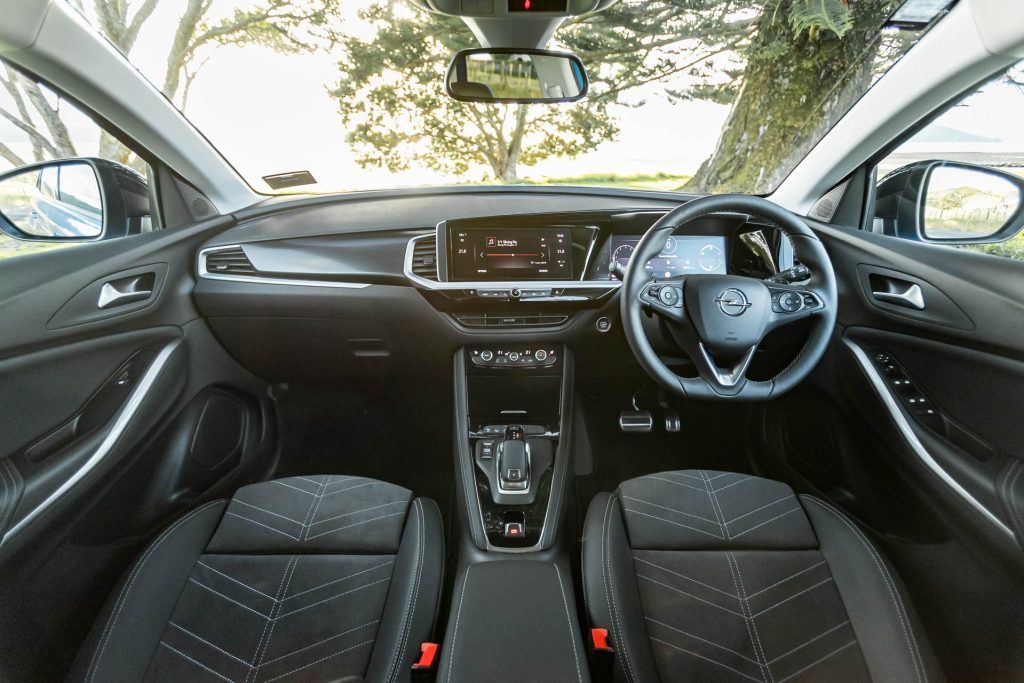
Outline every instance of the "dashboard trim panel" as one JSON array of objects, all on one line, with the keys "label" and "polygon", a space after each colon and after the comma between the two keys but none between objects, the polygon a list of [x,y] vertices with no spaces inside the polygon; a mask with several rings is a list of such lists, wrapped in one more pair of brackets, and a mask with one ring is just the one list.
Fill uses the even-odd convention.
[{"label": "dashboard trim panel", "polygon": [[218,273],[210,273],[206,266],[206,254],[234,249],[244,249],[244,244],[232,244],[230,245],[220,245],[201,249],[198,255],[197,271],[200,278],[207,279],[259,284],[282,285],[350,289],[361,289],[369,287],[370,283],[315,280],[308,280],[296,278],[267,277],[255,275],[230,275]]}]

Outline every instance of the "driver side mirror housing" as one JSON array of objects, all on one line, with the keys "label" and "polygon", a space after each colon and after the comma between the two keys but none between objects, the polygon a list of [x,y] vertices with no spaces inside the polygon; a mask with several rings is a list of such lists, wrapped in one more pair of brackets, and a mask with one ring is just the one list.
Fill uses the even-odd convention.
[{"label": "driver side mirror housing", "polygon": [[954,245],[998,243],[1012,238],[1024,228],[1024,178],[1001,170],[967,163],[938,160],[928,160],[901,167],[888,175],[876,186],[875,221],[881,221],[885,233],[910,240]]},{"label": "driver side mirror housing", "polygon": [[17,240],[60,243],[98,241],[148,231],[151,227],[151,204],[148,183],[141,174],[122,164],[98,158],[74,158],[31,164],[0,174],[0,231]]}]

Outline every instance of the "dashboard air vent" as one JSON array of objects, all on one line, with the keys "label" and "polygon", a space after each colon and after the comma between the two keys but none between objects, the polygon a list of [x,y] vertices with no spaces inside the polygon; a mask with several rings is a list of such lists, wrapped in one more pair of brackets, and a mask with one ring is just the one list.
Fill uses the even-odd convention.
[{"label": "dashboard air vent", "polygon": [[431,236],[423,239],[418,240],[414,243],[414,247],[411,270],[414,274],[425,279],[436,281],[438,280],[438,269],[437,260],[436,237]]},{"label": "dashboard air vent", "polygon": [[205,255],[206,263],[206,271],[211,274],[256,275],[256,270],[241,247],[227,249],[209,252]]},{"label": "dashboard air vent", "polygon": [[568,314],[548,313],[521,313],[517,312],[505,314],[491,313],[467,314],[454,314],[455,318],[462,326],[472,328],[490,327],[495,328],[522,327],[545,327],[563,325],[568,319]]}]

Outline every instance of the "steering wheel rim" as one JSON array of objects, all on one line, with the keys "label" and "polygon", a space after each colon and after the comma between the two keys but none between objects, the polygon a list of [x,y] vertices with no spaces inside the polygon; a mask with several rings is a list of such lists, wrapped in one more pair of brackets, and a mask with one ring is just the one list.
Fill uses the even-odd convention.
[{"label": "steering wheel rim", "polygon": [[[640,366],[665,390],[683,398],[746,401],[766,400],[785,394],[806,377],[817,364],[826,349],[837,318],[837,288],[834,270],[825,248],[803,220],[767,199],[749,195],[727,194],[695,199],[673,210],[656,222],[640,240],[628,265],[620,292],[620,311],[627,340]],[[707,215],[724,212],[748,214],[770,221],[788,236],[801,263],[810,269],[812,278],[796,285],[768,283],[759,279],[726,275],[690,275],[662,280],[652,279],[645,269],[647,262],[661,252],[668,237],[685,224]],[[747,380],[746,371],[763,337],[776,327],[810,316],[815,320],[804,346],[791,363],[771,380]],[[642,318],[646,309],[665,318],[675,339],[698,368],[698,378],[679,377],[658,357],[644,331]],[[736,366],[724,371],[714,359],[715,352],[738,353]],[[801,307],[794,311],[779,311],[782,296],[789,303],[800,296]],[[752,339],[749,350],[742,351]]]}]

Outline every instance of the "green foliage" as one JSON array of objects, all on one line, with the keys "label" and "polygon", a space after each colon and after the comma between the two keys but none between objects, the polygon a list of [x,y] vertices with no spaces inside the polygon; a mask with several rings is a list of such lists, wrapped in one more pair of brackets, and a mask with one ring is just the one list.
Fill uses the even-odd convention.
[{"label": "green foliage", "polygon": [[853,19],[849,6],[848,0],[796,0],[792,5],[789,11],[789,23],[794,33],[799,34],[807,30],[812,40],[816,40],[822,30],[829,31],[841,39],[853,26]]}]

